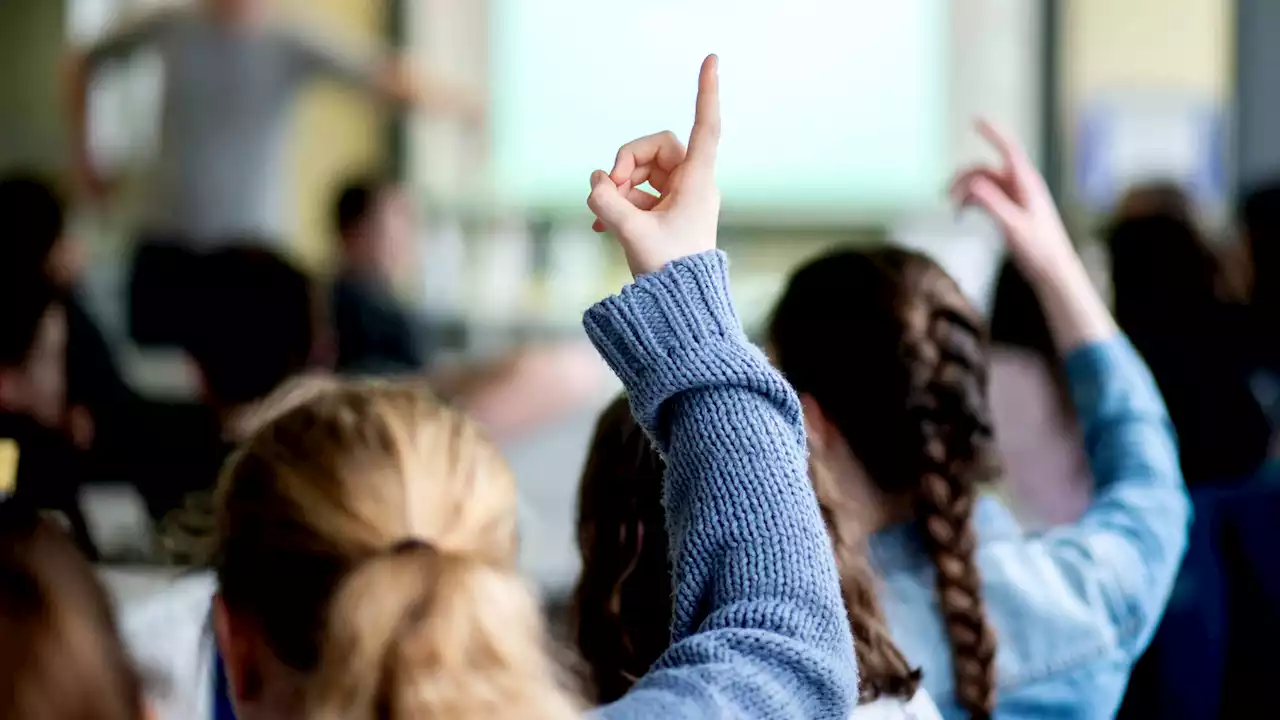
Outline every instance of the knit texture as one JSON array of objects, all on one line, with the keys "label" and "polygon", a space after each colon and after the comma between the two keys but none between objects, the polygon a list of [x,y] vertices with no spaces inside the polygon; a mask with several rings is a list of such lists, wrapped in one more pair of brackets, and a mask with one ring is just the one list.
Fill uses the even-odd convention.
[{"label": "knit texture", "polygon": [[798,397],[757,348],[748,343],[730,300],[726,257],[715,251],[674,261],[591,308],[583,319],[590,338],[626,387],[634,413],[667,463],[664,493],[673,570],[674,606],[671,647],[626,697],[597,711],[593,717],[674,720],[678,718],[849,718],[857,696],[856,663],[831,548],[808,477],[806,440]]}]

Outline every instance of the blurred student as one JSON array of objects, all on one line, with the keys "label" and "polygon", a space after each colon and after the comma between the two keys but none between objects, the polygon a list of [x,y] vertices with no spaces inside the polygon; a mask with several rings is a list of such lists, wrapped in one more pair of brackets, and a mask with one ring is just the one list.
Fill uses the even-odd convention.
[{"label": "blurred student", "polygon": [[[570,621],[573,639],[585,663],[595,701],[604,705],[624,696],[669,647],[672,612],[671,571],[662,498],[664,465],[631,415],[625,395],[610,405],[599,418],[579,489],[578,538],[583,570],[574,592]],[[818,497],[836,548],[836,560],[859,668],[859,706],[852,717],[861,720],[939,718],[939,712],[920,685],[920,674],[895,646],[875,598],[875,581],[862,548],[846,542],[845,522],[823,499],[832,488],[818,484]]]},{"label": "blurred student", "polygon": [[258,405],[289,379],[316,367],[318,344],[317,308],[310,279],[292,264],[270,251],[243,245],[214,252],[207,259],[217,281],[208,286],[205,302],[193,312],[193,319],[204,326],[200,338],[189,351],[202,383],[202,401],[209,412],[204,425],[175,428],[174,436],[153,439],[164,460],[153,461],[142,492],[153,518],[166,520],[160,534],[172,556],[191,559],[199,556],[198,543],[212,536],[212,491],[219,471],[236,444],[248,433],[248,423]]},{"label": "blurred student", "polygon": [[108,343],[96,322],[85,307],[80,293],[83,270],[82,249],[79,240],[66,233],[64,200],[52,184],[34,174],[14,173],[0,178],[0,217],[6,218],[7,238],[0,245],[0,265],[17,272],[44,276],[58,292],[66,327],[66,402],[75,412],[79,426],[76,440],[86,447],[92,447],[96,475],[118,475],[130,449],[130,429],[136,422],[137,399],[123,379]]},{"label": "blurred student", "polygon": [[401,61],[362,55],[323,40],[307,30],[279,25],[271,20],[275,3],[270,0],[202,0],[197,3],[159,10],[118,29],[74,59],[71,85],[73,145],[82,186],[98,196],[106,189],[91,153],[86,101],[93,76],[109,63],[148,50],[159,54],[166,74],[157,163],[147,195],[148,211],[133,268],[130,292],[130,332],[139,343],[182,344],[192,327],[185,310],[191,306],[202,254],[235,238],[261,238],[265,246],[277,248],[295,235],[289,221],[293,179],[286,153],[294,108],[301,91],[316,79],[335,79],[391,102],[424,106],[450,114],[477,115],[477,103],[440,83],[428,85],[418,82]]},{"label": "blurred student", "polygon": [[9,501],[57,514],[68,525],[82,551],[97,556],[79,505],[79,492],[88,474],[87,458],[74,440],[74,422],[66,404],[67,321],[60,294],[45,278],[12,266],[0,266],[0,444],[4,444],[5,467],[0,468],[1,496],[9,496]]},{"label": "blurred student", "polygon": [[605,375],[598,358],[586,342],[553,342],[517,348],[493,360],[438,363],[439,333],[427,318],[407,307],[394,292],[403,274],[418,228],[413,205],[402,188],[387,180],[367,179],[354,181],[342,190],[334,206],[340,249],[340,267],[332,288],[331,303],[338,372],[381,375],[418,375],[425,373],[434,392],[467,412],[499,440],[512,439],[555,420],[597,398]]},{"label": "blurred student", "polygon": [[[219,481],[214,624],[227,689],[239,718],[416,718],[578,718],[581,703],[562,684],[547,651],[537,602],[513,571],[517,535],[514,483],[495,448],[465,418],[430,399],[420,386],[350,380],[283,403],[239,448]],[[637,283],[590,309],[583,320],[597,346],[627,386],[634,412],[666,459],[666,489],[675,601],[670,648],[629,694],[593,715],[600,718],[703,717],[846,718],[852,707],[857,670],[828,541],[808,479],[799,407],[794,393],[746,339],[730,301],[725,258],[715,250],[719,204],[713,169],[719,122],[714,58],[704,65],[692,145],[674,186],[663,185],[673,201],[650,213],[632,206],[604,172],[594,173],[591,206],[604,226],[617,231]],[[666,135],[625,145],[619,156],[649,169]],[[203,615],[181,622],[171,613],[167,625],[203,626]],[[629,176],[625,159],[613,170]]]},{"label": "blurred student", "polygon": [[[1189,511],[1167,415],[1147,369],[1114,324],[1065,233],[1044,183],[1021,149],[984,124],[982,130],[1002,154],[1001,166],[972,168],[959,176],[952,190],[959,202],[980,206],[998,220],[1012,254],[1042,302],[1062,362],[1097,485],[1093,501],[1078,522],[1029,538],[996,498],[979,495],[979,486],[996,473],[996,450],[986,385],[989,359],[981,321],[952,279],[926,256],[899,249],[839,252],[813,261],[794,274],[770,322],[769,347],[779,367],[801,396],[816,477],[826,476],[845,499],[850,526],[863,532],[873,566],[882,579],[876,593],[896,643],[946,718],[1110,717],[1119,704],[1132,664],[1147,644],[1166,603],[1185,548]],[[831,345],[831,308],[844,308],[838,330],[849,339],[843,352]]]},{"label": "blurred student", "polygon": [[143,720],[150,717],[141,679],[122,645],[109,599],[90,564],[56,523],[14,503],[0,502],[0,638],[0,717],[48,720]]},{"label": "blurred student", "polygon": [[1113,225],[1106,240],[1111,259],[1116,320],[1151,369],[1167,405],[1179,440],[1183,473],[1189,485],[1238,478],[1253,474],[1267,456],[1271,427],[1250,386],[1252,364],[1242,312],[1222,298],[1219,264],[1195,226],[1175,215],[1150,215],[1123,219]]},{"label": "blurred student", "polygon": [[1239,215],[1242,239],[1247,257],[1249,322],[1247,328],[1250,352],[1256,369],[1255,386],[1271,420],[1273,429],[1280,427],[1280,336],[1274,330],[1280,326],[1280,180],[1253,189],[1241,204]]},{"label": "blurred student", "polygon": [[989,393],[994,436],[1002,470],[1001,484],[1019,521],[1030,531],[1076,521],[1088,506],[1093,483],[1067,379],[1042,306],[1030,281],[1012,259],[1006,259],[1000,268],[995,289],[990,329]]},{"label": "blurred student", "polygon": [[424,318],[414,315],[396,296],[395,287],[402,274],[411,251],[417,225],[412,204],[398,184],[375,178],[353,181],[342,189],[335,204],[335,217],[339,246],[339,269],[334,281],[331,300],[337,350],[337,369],[342,372],[379,374],[388,373],[419,372],[429,366],[433,349]]}]

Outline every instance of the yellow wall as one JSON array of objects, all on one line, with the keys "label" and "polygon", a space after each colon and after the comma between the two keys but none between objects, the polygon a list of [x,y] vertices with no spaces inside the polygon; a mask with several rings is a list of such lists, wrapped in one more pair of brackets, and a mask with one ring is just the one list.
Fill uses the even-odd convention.
[{"label": "yellow wall", "polygon": [[[334,193],[349,176],[382,168],[387,152],[385,113],[366,97],[341,88],[321,86],[307,92],[299,109],[292,150],[297,180],[295,184],[298,234],[296,245],[300,256],[310,267],[322,267],[329,260],[332,233],[331,206]],[[284,4],[296,17],[318,26],[339,40],[358,44],[362,47],[381,46],[385,37],[387,3],[382,0],[289,0]]]},{"label": "yellow wall", "polygon": [[1218,99],[1229,96],[1232,74],[1233,4],[1224,0],[1070,0],[1063,4],[1061,59],[1065,109],[1069,113],[1098,93],[1139,89],[1200,91]]}]

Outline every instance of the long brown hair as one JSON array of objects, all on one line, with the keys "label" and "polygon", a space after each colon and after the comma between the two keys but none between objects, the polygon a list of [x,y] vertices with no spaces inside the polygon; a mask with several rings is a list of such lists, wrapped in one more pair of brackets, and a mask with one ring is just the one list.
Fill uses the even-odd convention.
[{"label": "long brown hair", "polygon": [[145,715],[144,687],[122,644],[109,600],[91,565],[58,524],[13,500],[0,502],[0,639],[0,717],[51,720],[141,720]]},{"label": "long brown hair", "polygon": [[[912,499],[916,523],[935,567],[938,597],[952,647],[955,690],[958,703],[975,717],[990,717],[995,704],[995,638],[985,613],[975,556],[976,536],[971,522],[980,481],[990,478],[995,457],[987,398],[986,339],[980,318],[954,282],[935,262],[918,253],[894,248],[839,251],[813,261],[795,272],[772,318],[768,334],[776,363],[798,392],[810,396],[834,424],[878,488],[888,496]],[[859,643],[860,671],[873,691],[913,686],[908,667],[899,654],[873,654],[871,644]],[[888,636],[874,592],[846,598],[857,638]]]},{"label": "long brown hair", "polygon": [[[573,597],[572,618],[573,635],[600,703],[612,702],[627,692],[669,646],[672,608],[671,581],[662,491],[664,464],[632,417],[626,396],[619,397],[602,413],[596,428],[579,490],[578,533],[583,569]],[[874,576],[867,562],[864,546],[847,533],[831,506],[821,507],[834,543],[842,590],[860,664],[861,702],[869,702],[884,695],[910,697],[918,686],[920,674],[909,667],[890,636],[874,598]],[[892,663],[897,673],[865,672],[865,667],[882,667]],[[821,474],[814,474],[820,500],[825,496]]]},{"label": "long brown hair", "polygon": [[633,419],[626,396],[619,397],[600,415],[580,485],[578,504],[578,537],[583,569],[574,593],[571,610],[571,634],[589,673],[599,704],[617,700],[643,675],[669,645],[672,608],[670,568],[662,495],[663,463]]},{"label": "long brown hair", "polygon": [[218,489],[216,570],[223,602],[233,617],[246,619],[277,658],[305,678],[306,717],[328,719],[485,718],[503,716],[518,707],[523,718],[575,718],[578,708],[550,657],[537,600],[515,572],[516,505],[514,480],[497,451],[466,418],[434,401],[421,386],[353,381],[320,383],[308,393],[289,387],[290,398],[238,449],[225,470]]}]

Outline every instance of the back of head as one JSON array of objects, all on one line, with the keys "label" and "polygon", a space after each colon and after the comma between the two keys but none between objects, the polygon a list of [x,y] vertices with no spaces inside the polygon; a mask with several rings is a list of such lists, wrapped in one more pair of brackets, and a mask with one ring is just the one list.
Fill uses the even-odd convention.
[{"label": "back of head", "polygon": [[144,716],[144,694],[142,684],[121,643],[108,599],[88,561],[80,555],[71,539],[54,523],[12,501],[0,504],[0,638],[0,717],[51,720],[141,720]]},{"label": "back of head", "polygon": [[608,703],[620,698],[669,646],[672,608],[668,546],[662,497],[664,465],[633,418],[625,395],[609,405],[598,421],[581,482],[578,503],[578,536],[583,570],[573,597],[572,623],[575,642],[588,667],[598,703]]},{"label": "back of head", "polygon": [[[779,368],[799,393],[811,397],[842,436],[874,484],[888,496],[912,499],[916,522],[935,566],[939,598],[952,645],[956,693],[959,704],[976,716],[989,716],[994,706],[995,639],[985,617],[980,579],[974,558],[976,539],[971,523],[979,482],[988,477],[995,457],[986,392],[986,338],[978,315],[956,284],[936,263],[919,253],[893,248],[839,251],[810,262],[793,275],[770,320],[770,348]],[[911,686],[900,656],[867,657],[859,647],[860,672],[884,675],[884,688]],[[865,624],[880,620],[873,593],[853,598],[845,592],[857,640],[878,630]],[[865,625],[858,628],[855,602]]]},{"label": "back of head", "polygon": [[1033,354],[1050,372],[1065,410],[1071,408],[1065,377],[1042,304],[1026,276],[1011,258],[1006,258],[1001,265],[996,282],[990,322],[990,342],[993,347],[1006,347]]},{"label": "back of head", "polygon": [[[514,481],[499,455],[470,421],[434,401],[421,386],[370,382],[324,383],[303,397],[296,397],[251,435],[228,463],[218,489],[216,566],[222,602],[233,622],[252,629],[257,642],[301,679],[302,717],[350,720],[500,717],[519,707],[523,718],[570,718],[576,710],[545,653],[543,628],[537,602],[515,573],[516,509]],[[240,701],[253,702],[254,683],[243,684]]]},{"label": "back of head", "polygon": [[1196,215],[1194,202],[1184,189],[1175,181],[1153,181],[1132,186],[1127,189],[1116,208],[1116,216],[1119,221],[1156,216],[1168,217],[1192,224]]},{"label": "back of head", "polygon": [[0,215],[5,221],[4,238],[0,243],[0,267],[13,269],[21,268],[24,273],[44,274],[48,259],[64,232],[64,218],[63,201],[51,184],[32,174],[20,173],[0,178]]},{"label": "back of head", "polygon": [[388,182],[375,177],[352,180],[340,190],[334,203],[333,217],[334,227],[340,240],[344,241],[357,231],[360,225],[369,219],[374,212],[382,192],[390,186]]},{"label": "back of head", "polygon": [[1203,323],[1212,321],[1214,310],[1221,305],[1216,292],[1218,269],[1215,257],[1196,228],[1189,222],[1172,215],[1152,215],[1118,221],[1111,229],[1106,239],[1111,262],[1115,312],[1119,325],[1132,337],[1166,337],[1176,335],[1186,337],[1187,328],[1207,330]]},{"label": "back of head", "polygon": [[209,256],[202,269],[204,300],[192,321],[199,324],[188,349],[203,375],[208,394],[217,405],[229,408],[261,400],[288,378],[305,370],[310,362],[316,341],[317,317],[310,281],[305,274],[274,253],[247,247],[221,250]]},{"label": "back of head", "polygon": [[1266,457],[1270,443],[1270,424],[1252,392],[1249,376],[1255,360],[1231,309],[1216,293],[1218,262],[1195,228],[1177,218],[1159,216],[1117,222],[1108,239],[1115,293],[1115,319],[1149,365],[1163,395],[1178,435],[1183,471],[1189,483],[1251,474]]}]

